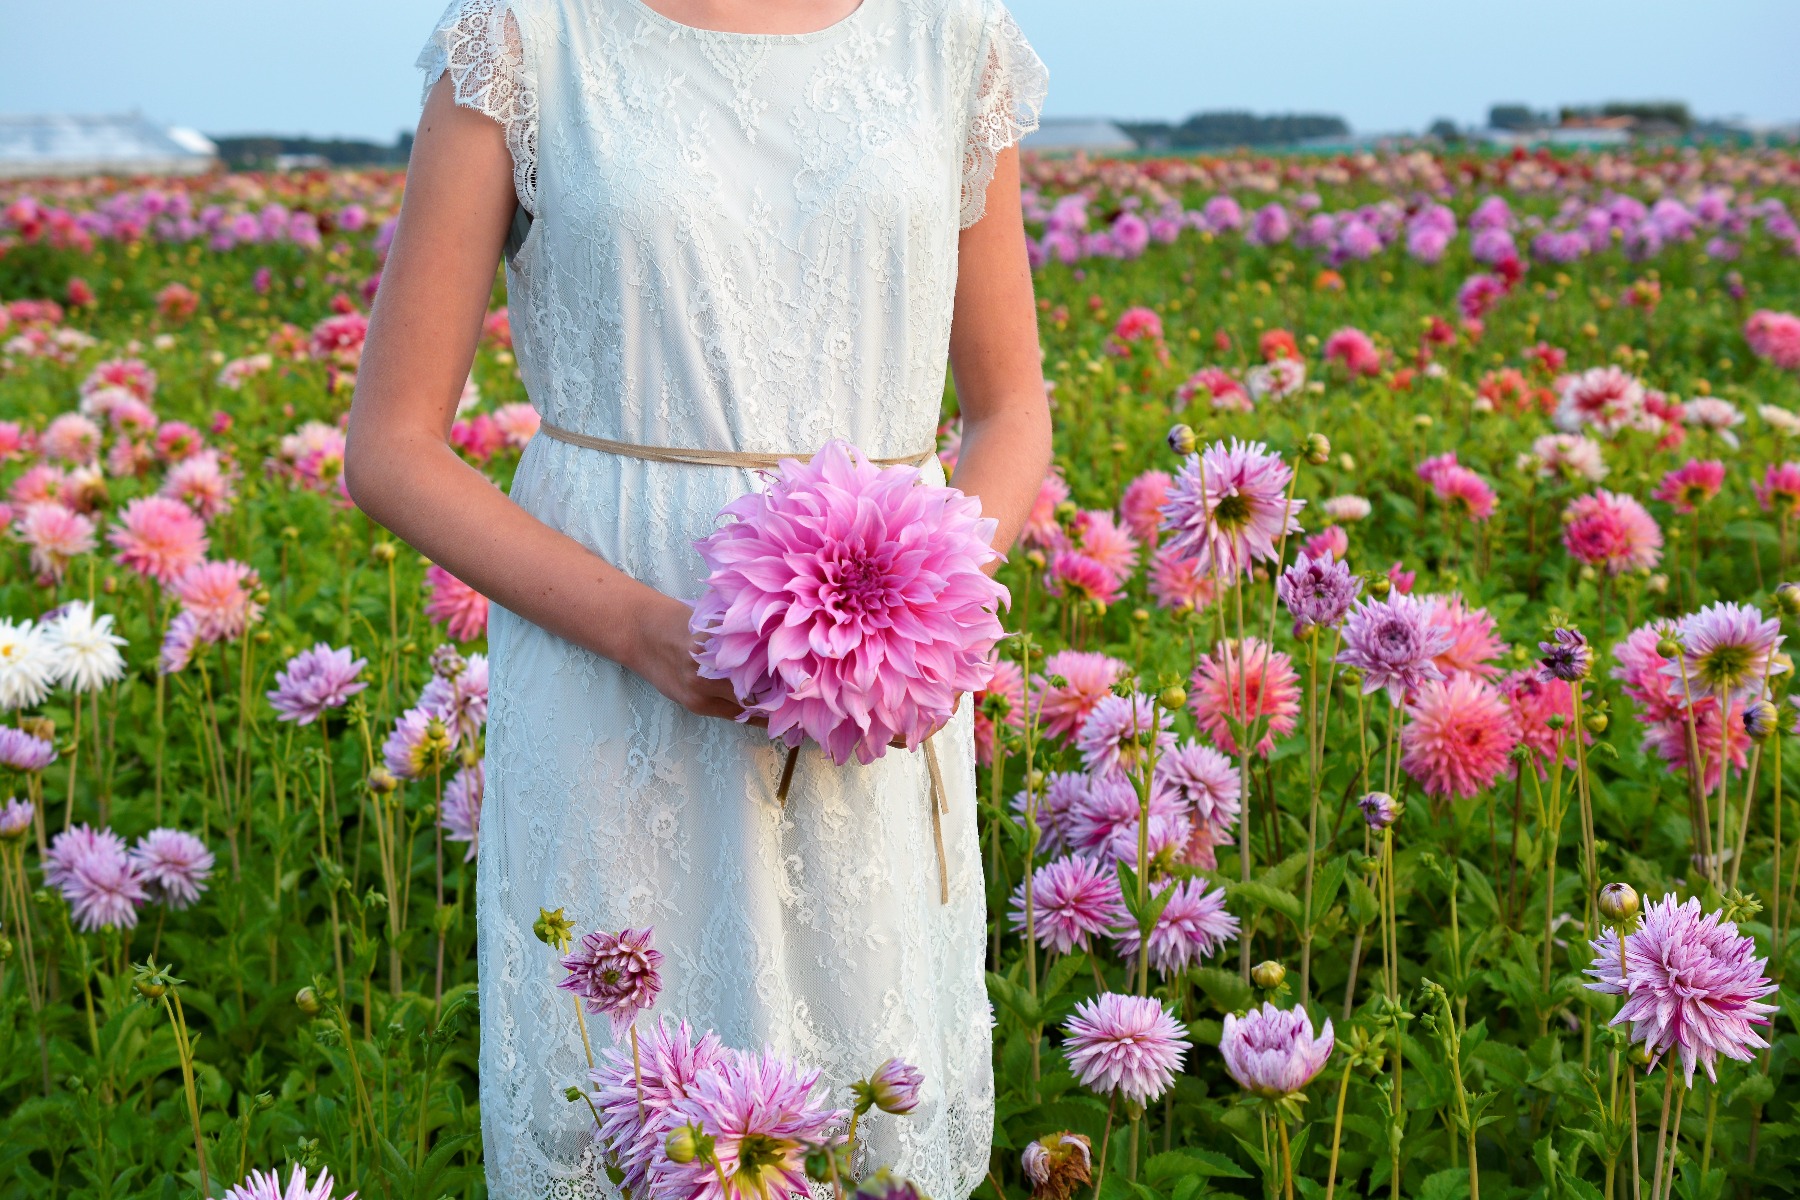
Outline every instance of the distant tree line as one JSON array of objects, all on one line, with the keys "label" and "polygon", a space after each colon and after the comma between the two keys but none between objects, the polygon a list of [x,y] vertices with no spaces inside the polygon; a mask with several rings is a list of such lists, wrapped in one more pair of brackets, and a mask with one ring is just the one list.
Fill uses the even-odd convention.
[{"label": "distant tree line", "polygon": [[1144,148],[1193,149],[1291,144],[1309,139],[1348,136],[1350,127],[1338,116],[1309,114],[1259,115],[1244,111],[1194,113],[1178,124],[1166,122],[1117,122],[1122,128]]},{"label": "distant tree line", "polygon": [[271,167],[281,156],[301,156],[316,157],[336,166],[404,166],[409,157],[413,135],[403,131],[393,144],[385,145],[369,141],[346,139],[327,140],[269,135],[212,136],[222,159],[230,169],[255,169]]},{"label": "distant tree line", "polygon": [[1491,128],[1506,130],[1529,130],[1599,118],[1629,117],[1637,126],[1671,128],[1683,130],[1691,128],[1695,123],[1688,104],[1676,101],[1624,102],[1614,101],[1595,106],[1562,106],[1557,114],[1532,109],[1527,105],[1514,103],[1493,105],[1490,109],[1488,123]]}]

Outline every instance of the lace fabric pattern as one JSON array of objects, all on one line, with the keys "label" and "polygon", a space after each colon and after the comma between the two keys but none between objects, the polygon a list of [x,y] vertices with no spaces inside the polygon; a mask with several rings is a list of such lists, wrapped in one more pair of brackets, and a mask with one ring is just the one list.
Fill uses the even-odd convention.
[{"label": "lace fabric pattern", "polygon": [[[979,217],[996,154],[1035,126],[1046,72],[998,0],[868,0],[841,22],[810,35],[742,35],[684,27],[636,0],[457,0],[420,58],[429,86],[448,71],[458,100],[505,127],[520,203],[535,219],[507,267],[515,350],[533,405],[560,427],[628,442],[770,452],[803,451],[844,436],[875,457],[898,457],[932,445],[942,395],[961,229]],[[554,957],[530,932],[540,907],[563,907],[579,929],[655,925],[666,985],[651,1019],[684,1018],[740,1048],[772,1047],[820,1069],[836,1100],[889,1055],[916,1063],[927,1079],[917,1112],[865,1119],[870,1162],[892,1165],[940,1200],[964,1198],[987,1173],[992,1127],[991,1020],[983,976],[985,925],[969,704],[937,738],[950,809],[944,828],[951,902],[941,906],[923,755],[894,751],[872,765],[836,767],[805,749],[785,809],[774,798],[782,756],[761,731],[688,715],[631,673],[496,607],[490,623],[491,709],[478,886],[482,1115],[489,1190],[497,1198],[613,1196],[596,1156],[590,1114],[561,1093],[585,1071],[580,1038]],[[764,481],[757,471],[641,462],[538,438],[525,450],[512,495],[526,509],[660,591],[691,601],[704,579],[692,542],[713,529],[721,506]]]}]

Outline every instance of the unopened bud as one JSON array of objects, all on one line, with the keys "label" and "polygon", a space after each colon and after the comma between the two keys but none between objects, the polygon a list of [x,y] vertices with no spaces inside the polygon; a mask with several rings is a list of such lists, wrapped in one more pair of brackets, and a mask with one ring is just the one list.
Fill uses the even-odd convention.
[{"label": "unopened bud", "polygon": [[1674,659],[1680,656],[1682,652],[1681,646],[1673,637],[1665,636],[1658,640],[1655,648],[1658,655],[1665,659]]},{"label": "unopened bud", "polygon": [[565,1088],[563,1093],[566,1101],[572,1103],[576,1102],[582,1098],[583,1094],[582,1090],[576,1085],[571,1084]]},{"label": "unopened bud", "polygon": [[1163,689],[1158,696],[1158,701],[1163,708],[1170,711],[1177,711],[1183,708],[1187,702],[1187,691],[1176,684]]},{"label": "unopened bud", "polygon": [[1169,429],[1166,442],[1174,453],[1185,458],[1195,452],[1197,445],[1197,437],[1193,429],[1185,424],[1176,424]]},{"label": "unopened bud", "polygon": [[371,771],[367,779],[367,785],[370,791],[378,795],[390,794],[397,789],[399,782],[396,776],[384,767],[377,767]]},{"label": "unopened bud", "polygon": [[314,987],[306,986],[298,990],[294,999],[295,1005],[305,1016],[317,1016],[322,1009],[322,1004]]},{"label": "unopened bud", "polygon": [[1251,971],[1252,982],[1259,988],[1269,991],[1279,988],[1285,980],[1287,970],[1280,962],[1269,960],[1255,965]]},{"label": "unopened bud", "polygon": [[1777,607],[1786,615],[1792,617],[1800,617],[1800,583],[1784,582],[1775,589],[1774,595]]},{"label": "unopened bud", "polygon": [[1368,587],[1371,594],[1377,598],[1384,598],[1389,594],[1392,588],[1392,582],[1384,575],[1378,575],[1368,580]]},{"label": "unopened bud", "polygon": [[1617,924],[1628,922],[1637,916],[1642,905],[1638,894],[1628,883],[1616,882],[1602,886],[1597,897],[1597,906],[1601,915],[1608,921]]},{"label": "unopened bud", "polygon": [[371,548],[370,554],[374,561],[383,565],[391,564],[395,561],[397,553],[394,544],[389,541],[383,540],[375,543]]},{"label": "unopened bud", "polygon": [[1304,444],[1304,457],[1309,464],[1317,466],[1325,465],[1330,460],[1331,446],[1329,439],[1323,434],[1315,432],[1307,435]]},{"label": "unopened bud", "polygon": [[1774,704],[1766,700],[1759,700],[1746,707],[1743,716],[1743,723],[1745,731],[1754,742],[1763,742],[1776,732],[1779,721],[1779,714]]},{"label": "unopened bud", "polygon": [[1596,735],[1605,733],[1609,725],[1609,719],[1606,713],[1601,711],[1594,711],[1585,715],[1583,723],[1589,733]]}]

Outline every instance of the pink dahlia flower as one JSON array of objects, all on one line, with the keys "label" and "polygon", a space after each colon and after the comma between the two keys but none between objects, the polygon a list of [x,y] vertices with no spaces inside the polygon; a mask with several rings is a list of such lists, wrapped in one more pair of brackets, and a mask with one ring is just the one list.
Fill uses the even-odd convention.
[{"label": "pink dahlia flower", "polygon": [[149,899],[145,886],[121,839],[109,830],[95,831],[83,824],[62,832],[52,841],[44,861],[44,879],[47,886],[57,887],[71,907],[71,914],[78,928],[89,932],[102,928],[134,928],[138,921],[138,908]]},{"label": "pink dahlia flower", "polygon": [[1001,658],[995,662],[992,676],[985,687],[977,692],[974,699],[974,726],[977,760],[980,765],[989,765],[993,760],[996,727],[993,715],[988,711],[995,705],[988,700],[992,696],[1003,702],[1004,713],[1000,722],[1011,730],[1023,730],[1026,718],[1024,676],[1020,666],[1008,659]]},{"label": "pink dahlia flower", "polygon": [[1533,443],[1531,451],[1520,456],[1519,465],[1534,472],[1540,478],[1562,478],[1566,480],[1596,483],[1605,478],[1609,471],[1601,444],[1588,437],[1572,434],[1553,434],[1538,437]]},{"label": "pink dahlia flower", "polygon": [[1127,777],[1143,770],[1149,755],[1149,743],[1153,737],[1160,752],[1173,749],[1172,714],[1161,708],[1152,696],[1136,693],[1127,697],[1108,695],[1100,700],[1082,724],[1076,740],[1087,772],[1096,778]]},{"label": "pink dahlia flower", "polygon": [[[14,726],[0,726],[0,766],[25,774],[40,772],[58,758],[53,743]],[[4,659],[10,646],[6,643],[4,632],[0,630],[0,660]]]},{"label": "pink dahlia flower", "polygon": [[254,598],[260,584],[257,572],[241,562],[225,560],[203,562],[191,568],[173,582],[169,590],[183,608],[195,618],[197,637],[208,642],[233,641],[243,636],[250,626],[261,618],[264,606]]},{"label": "pink dahlia flower", "polygon": [[1227,1013],[1219,1045],[1227,1070],[1235,1081],[1248,1092],[1270,1099],[1279,1099],[1303,1090],[1325,1065],[1334,1047],[1334,1030],[1328,1017],[1316,1037],[1309,1015],[1300,1007],[1284,1011],[1265,1001],[1260,1009],[1252,1009],[1242,1017]]},{"label": "pink dahlia flower", "polygon": [[517,402],[496,407],[491,417],[502,434],[508,446],[522,451],[541,426],[541,417],[529,403]]},{"label": "pink dahlia flower", "polygon": [[[284,1189],[276,1171],[261,1172],[253,1170],[240,1182],[227,1189],[223,1194],[222,1200],[334,1200],[334,1180],[329,1171],[323,1169],[309,1184],[307,1168],[294,1164]],[[340,1200],[356,1200],[357,1193],[352,1191]]]},{"label": "pink dahlia flower", "polygon": [[441,567],[433,563],[426,571],[425,585],[429,593],[424,612],[434,621],[444,623],[450,638],[460,642],[473,641],[485,635],[488,621],[488,600],[477,591]]},{"label": "pink dahlia flower", "polygon": [[338,314],[320,321],[312,330],[309,349],[313,359],[353,371],[358,366],[368,330],[368,319],[360,313],[350,312]]},{"label": "pink dahlia flower", "polygon": [[1688,697],[1703,693],[1739,701],[1753,700],[1761,693],[1766,677],[1789,670],[1777,653],[1785,639],[1778,618],[1766,618],[1753,606],[1721,601],[1680,619],[1675,637],[1683,649],[1684,662],[1670,662],[1662,668],[1675,687],[1681,687],[1684,673]]},{"label": "pink dahlia flower", "polygon": [[1070,488],[1053,467],[1044,478],[1020,537],[1021,546],[1047,547],[1053,545],[1061,533],[1057,518],[1057,509],[1070,498]]},{"label": "pink dahlia flower", "polygon": [[1671,504],[1678,513],[1691,513],[1718,495],[1722,487],[1725,475],[1724,464],[1718,460],[1690,460],[1680,467],[1666,473],[1652,494],[1653,498]]},{"label": "pink dahlia flower", "polygon": [[306,725],[322,718],[328,710],[344,706],[351,696],[365,689],[367,683],[356,678],[367,664],[365,659],[353,658],[349,648],[335,649],[320,641],[312,648],[294,655],[275,677],[276,688],[265,695],[281,720]]},{"label": "pink dahlia flower", "polygon": [[[1528,668],[1505,675],[1496,686],[1506,699],[1520,745],[1532,751],[1531,761],[1541,779],[1547,778],[1548,768],[1560,755],[1565,765],[1574,765],[1574,750],[1569,731],[1573,721],[1573,684],[1561,679],[1546,679],[1538,669]],[[1551,717],[1561,718],[1561,729],[1550,728]]]},{"label": "pink dahlia flower", "polygon": [[1704,915],[1697,897],[1680,904],[1672,893],[1646,905],[1640,927],[1624,938],[1623,971],[1617,931],[1608,929],[1592,942],[1594,958],[1586,973],[1594,977],[1589,989],[1627,998],[1610,1024],[1627,1026],[1632,1043],[1642,1042],[1657,1061],[1674,1050],[1691,1089],[1697,1062],[1716,1083],[1716,1061],[1720,1055],[1749,1063],[1755,1050],[1769,1045],[1753,1026],[1766,1025],[1777,1007],[1760,1000],[1778,989],[1766,976],[1766,960],[1755,957],[1755,942],[1717,912]]},{"label": "pink dahlia flower", "polygon": [[145,887],[148,899],[178,910],[192,906],[206,888],[206,883],[215,862],[214,856],[199,837],[177,829],[157,828],[144,835],[130,853],[130,859]]},{"label": "pink dahlia flower", "polygon": [[697,1200],[784,1200],[793,1193],[810,1194],[803,1163],[809,1148],[838,1140],[834,1131],[847,1116],[818,1094],[819,1071],[791,1064],[769,1048],[758,1054],[743,1052],[728,1055],[715,1069],[698,1073],[689,1096],[672,1105],[680,1122],[701,1128],[713,1138],[717,1167],[699,1160],[686,1164],[667,1163],[657,1171],[657,1192]]},{"label": "pink dahlia flower", "polygon": [[1214,409],[1248,412],[1253,410],[1254,404],[1243,383],[1221,367],[1205,367],[1195,372],[1176,389],[1177,406],[1185,408],[1201,397],[1209,398]]},{"label": "pink dahlia flower", "polygon": [[1128,530],[1117,525],[1111,513],[1103,510],[1085,510],[1078,513],[1071,525],[1071,532],[1081,553],[1098,563],[1121,582],[1130,578],[1136,570],[1139,543]]},{"label": "pink dahlia flower", "polygon": [[72,560],[95,549],[95,526],[93,520],[53,500],[28,503],[16,523],[17,536],[29,547],[31,567],[45,580],[60,581]]},{"label": "pink dahlia flower", "polygon": [[1201,656],[1191,680],[1192,691],[1189,702],[1199,730],[1228,754],[1238,753],[1235,727],[1262,734],[1254,749],[1265,758],[1273,753],[1275,739],[1291,733],[1296,726],[1300,703],[1299,681],[1286,652],[1273,651],[1260,639],[1251,637],[1241,645],[1235,640],[1222,641],[1213,653]]},{"label": "pink dahlia flower", "polygon": [[1800,463],[1785,462],[1767,467],[1763,482],[1756,487],[1756,494],[1763,511],[1774,511],[1790,516],[1800,510]]},{"label": "pink dahlia flower", "polygon": [[1568,377],[1562,384],[1559,405],[1554,417],[1557,427],[1567,433],[1581,433],[1584,427],[1590,427],[1604,437],[1610,438],[1625,429],[1642,426],[1644,420],[1646,393],[1641,381],[1615,366],[1593,368],[1580,374]]},{"label": "pink dahlia flower", "polygon": [[1441,596],[1433,595],[1418,597],[1427,606],[1427,622],[1431,629],[1448,636],[1449,644],[1433,657],[1433,663],[1445,677],[1464,671],[1481,678],[1491,678],[1499,673],[1493,662],[1510,648],[1498,638],[1495,620],[1485,608],[1469,606],[1460,595]]},{"label": "pink dahlia flower", "polygon": [[1444,681],[1429,681],[1417,688],[1402,735],[1402,764],[1428,795],[1467,798],[1487,787],[1505,771],[1519,736],[1506,700],[1492,685],[1466,674],[1458,674]]},{"label": "pink dahlia flower", "polygon": [[1324,343],[1323,356],[1327,362],[1340,362],[1351,377],[1379,375],[1382,365],[1382,355],[1368,335],[1353,327],[1343,327],[1331,334]]},{"label": "pink dahlia flower", "polygon": [[1640,745],[1655,752],[1675,770],[1692,770],[1687,739],[1687,699],[1691,698],[1697,745],[1703,765],[1702,786],[1708,792],[1716,785],[1725,760],[1740,770],[1746,763],[1750,740],[1741,722],[1743,702],[1733,700],[1722,716],[1719,698],[1697,687],[1682,688],[1678,666],[1673,675],[1669,669],[1675,661],[1663,658],[1656,648],[1661,639],[1677,632],[1674,622],[1658,621],[1639,627],[1612,648],[1617,664],[1612,673],[1637,706],[1646,731]]},{"label": "pink dahlia flower", "polygon": [[172,465],[165,476],[158,494],[184,502],[209,521],[230,510],[235,494],[232,471],[225,466],[217,451],[208,449],[197,452]]},{"label": "pink dahlia flower", "polygon": [[1599,567],[1616,576],[1628,571],[1652,568],[1660,561],[1663,539],[1657,523],[1635,498],[1599,489],[1570,502],[1563,514],[1563,541],[1568,552],[1578,561]]},{"label": "pink dahlia flower", "polygon": [[79,413],[64,413],[51,420],[40,436],[40,449],[46,458],[76,465],[94,464],[98,459],[103,435],[101,429],[93,420]]},{"label": "pink dahlia flower", "polygon": [[1043,674],[1033,678],[1032,692],[1038,711],[1041,732],[1049,738],[1069,738],[1077,733],[1090,711],[1111,693],[1111,686],[1129,671],[1128,665],[1103,653],[1067,650],[1050,655],[1044,662]]},{"label": "pink dahlia flower", "polygon": [[[1039,945],[1065,955],[1077,948],[1087,948],[1093,936],[1109,934],[1128,917],[1122,901],[1118,876],[1112,869],[1086,857],[1071,855],[1044,864],[1032,874],[1032,925]],[[1012,928],[1023,933],[1027,928],[1024,883],[1013,891],[1010,908]]]},{"label": "pink dahlia flower", "polygon": [[1753,354],[1784,370],[1800,370],[1800,316],[1790,313],[1767,310],[1759,310],[1750,317],[1744,328],[1744,334]]},{"label": "pink dahlia flower", "polygon": [[1196,830],[1204,828],[1217,837],[1224,837],[1234,826],[1240,812],[1241,782],[1237,768],[1227,757],[1211,747],[1188,741],[1158,758],[1153,787],[1183,806]]},{"label": "pink dahlia flower", "polygon": [[161,584],[168,584],[202,561],[208,544],[203,520],[181,501],[158,496],[147,496],[130,501],[107,537],[120,551],[114,558],[119,564]]},{"label": "pink dahlia flower", "polygon": [[480,761],[471,766],[461,766],[449,783],[445,785],[440,814],[440,824],[444,830],[445,840],[467,844],[464,862],[474,861],[478,853],[479,828],[484,789],[484,767]]},{"label": "pink dahlia flower", "polygon": [[1326,527],[1318,533],[1307,538],[1302,542],[1300,554],[1312,559],[1321,559],[1328,555],[1341,561],[1346,558],[1349,550],[1349,537],[1343,527],[1335,524]]},{"label": "pink dahlia flower", "polygon": [[659,1166],[666,1170],[669,1166],[664,1147],[668,1133],[686,1121],[677,1111],[677,1104],[694,1097],[697,1079],[715,1070],[735,1052],[724,1047],[715,1033],[707,1032],[696,1039],[688,1024],[664,1019],[640,1032],[636,1063],[628,1046],[601,1049],[599,1062],[588,1074],[594,1086],[591,1098],[601,1118],[595,1139],[613,1152],[633,1195],[655,1195],[652,1185]]},{"label": "pink dahlia flower", "polygon": [[1307,502],[1287,495],[1294,471],[1261,443],[1244,443],[1234,438],[1229,447],[1215,442],[1202,453],[1190,455],[1174,481],[1162,510],[1164,529],[1169,532],[1168,550],[1194,558],[1201,568],[1228,580],[1249,573],[1255,562],[1278,558],[1278,542],[1301,529],[1295,517]]},{"label": "pink dahlia flower", "polygon": [[1497,496],[1492,487],[1475,471],[1460,465],[1452,465],[1431,481],[1435,494],[1468,519],[1478,523],[1487,521],[1497,509]]},{"label": "pink dahlia flower", "polygon": [[1216,595],[1216,584],[1194,559],[1163,548],[1156,551],[1152,561],[1149,582],[1150,593],[1160,608],[1200,611],[1210,605]]},{"label": "pink dahlia flower", "polygon": [[1190,1045],[1184,1028],[1155,998],[1106,993],[1078,1005],[1065,1027],[1064,1050],[1075,1076],[1083,1085],[1101,1094],[1117,1093],[1142,1107],[1160,1097],[1171,1085]]},{"label": "pink dahlia flower", "polygon": [[102,361],[96,364],[79,386],[79,394],[85,400],[107,389],[122,389],[138,400],[146,403],[153,399],[157,386],[157,373],[139,358],[120,358]]},{"label": "pink dahlia flower", "polygon": [[1161,511],[1173,482],[1172,477],[1166,472],[1151,470],[1138,476],[1124,489],[1119,502],[1120,513],[1126,527],[1135,538],[1154,547],[1160,533]]},{"label": "pink dahlia flower", "polygon": [[[1222,889],[1208,887],[1204,880],[1196,878],[1175,882],[1163,880],[1154,889],[1158,896],[1169,891],[1169,899],[1149,936],[1150,963],[1164,978],[1181,973],[1215,955],[1224,944],[1238,937],[1240,921],[1226,910],[1226,895]],[[1113,939],[1121,954],[1129,959],[1138,955],[1141,938],[1136,924],[1127,918]]]},{"label": "pink dahlia flower", "polygon": [[696,656],[703,676],[729,681],[749,715],[766,716],[769,736],[793,746],[810,737],[835,763],[875,761],[898,736],[910,750],[951,717],[958,694],[983,688],[992,672],[992,649],[1003,632],[996,612],[1009,596],[981,567],[999,556],[990,544],[997,522],[981,516],[979,502],[953,489],[926,485],[915,467],[876,468],[848,443],[833,440],[807,463],[785,459],[765,492],[745,494],[725,507],[729,523],[695,544],[710,573],[692,619],[692,630],[705,641]]},{"label": "pink dahlia flower", "polygon": [[1074,550],[1058,550],[1051,557],[1045,577],[1046,589],[1051,595],[1071,600],[1087,601],[1105,607],[1117,602],[1123,592],[1121,579],[1101,562],[1085,553]]},{"label": "pink dahlia flower", "polygon": [[27,468],[14,480],[8,489],[8,497],[16,507],[23,508],[42,501],[62,501],[68,482],[68,474],[61,469],[45,463],[37,463]]},{"label": "pink dahlia flower", "polygon": [[661,987],[660,967],[663,955],[651,946],[653,929],[626,929],[616,934],[593,932],[583,935],[572,953],[561,960],[569,974],[556,985],[585,1000],[589,1013],[608,1015],[616,1041],[623,1040],[638,1014],[653,1007]]}]

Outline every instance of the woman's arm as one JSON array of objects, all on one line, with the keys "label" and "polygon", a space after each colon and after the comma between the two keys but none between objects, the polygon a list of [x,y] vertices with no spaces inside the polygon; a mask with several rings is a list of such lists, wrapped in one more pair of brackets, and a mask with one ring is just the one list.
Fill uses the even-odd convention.
[{"label": "woman's arm", "polygon": [[628,667],[691,712],[728,718],[740,711],[726,682],[700,679],[692,657],[688,606],[633,579],[586,548],[525,512],[450,448],[447,436],[473,359],[499,258],[515,205],[512,164],[501,126],[482,114],[455,105],[447,79],[440,79],[430,93],[412,150],[400,220],[374,308],[350,416],[345,483],[356,504],[377,521],[493,601],[550,631]]},{"label": "woman's arm", "polygon": [[953,476],[956,487],[981,501],[984,514],[999,522],[994,545],[1003,552],[1012,545],[1029,516],[1051,459],[1051,426],[1044,386],[1031,278],[1022,220],[1017,147],[998,155],[983,217],[961,234],[950,357],[963,423],[961,453]]}]

